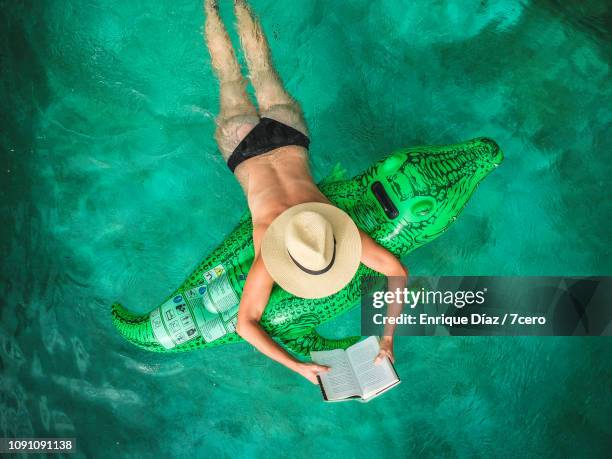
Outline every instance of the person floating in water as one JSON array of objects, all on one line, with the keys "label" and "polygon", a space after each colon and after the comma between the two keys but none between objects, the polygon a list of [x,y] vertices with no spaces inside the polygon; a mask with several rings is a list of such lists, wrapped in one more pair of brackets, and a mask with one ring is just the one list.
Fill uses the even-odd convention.
[{"label": "person floating in water", "polygon": [[[389,278],[388,290],[406,286],[408,272],[398,259],[358,228],[345,212],[332,205],[316,186],[310,172],[308,152],[308,130],[300,106],[286,91],[272,64],[269,47],[261,25],[244,0],[234,1],[238,32],[245,56],[251,83],[255,91],[258,109],[253,104],[246,93],[246,81],[242,74],[228,34],[221,20],[216,0],[205,0],[205,37],[213,68],[220,84],[220,105],[215,136],[220,152],[244,190],[252,218],[253,228],[254,260],[246,280],[238,311],[237,333],[264,354],[317,384],[316,374],[330,369],[321,365],[299,361],[281,347],[264,331],[259,322],[268,302],[274,283],[295,296],[306,298],[323,298],[339,291],[352,279],[361,263]],[[392,325],[381,339],[379,359],[387,357],[394,361]],[[402,305],[391,304],[388,312],[397,315]]]}]

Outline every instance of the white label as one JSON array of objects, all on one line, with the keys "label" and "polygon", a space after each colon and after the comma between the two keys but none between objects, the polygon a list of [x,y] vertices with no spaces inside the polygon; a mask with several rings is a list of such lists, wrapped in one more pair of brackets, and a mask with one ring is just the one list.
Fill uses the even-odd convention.
[{"label": "white label", "polygon": [[225,269],[221,263],[203,274],[203,277],[206,282],[209,283],[211,282],[218,277],[219,277],[225,273]]},{"label": "white label", "polygon": [[165,349],[170,349],[176,346],[166,331],[162,320],[160,316],[160,309],[158,306],[150,315],[150,319],[154,335],[157,340]]},{"label": "white label", "polygon": [[229,332],[233,332],[236,330],[237,320],[237,313],[231,320],[227,322],[226,326],[227,326]]},{"label": "white label", "polygon": [[224,313],[233,309],[239,304],[239,300],[231,285],[230,284],[228,276],[224,274],[212,281],[208,286],[208,294],[202,298],[202,302],[205,308],[212,313]]},{"label": "white label", "polygon": [[169,349],[198,337],[199,333],[193,319],[185,298],[179,294],[168,300],[158,308],[151,313],[150,318],[155,337],[164,348]]},{"label": "white label", "polygon": [[200,330],[204,338],[207,342],[211,342],[221,337],[227,333],[226,329],[221,318],[219,317],[213,318],[215,319],[204,321],[201,325]]},{"label": "white label", "polygon": [[239,299],[232,287],[223,265],[219,265],[203,274],[203,278],[210,280],[185,292],[185,296],[194,314],[194,320],[203,338],[209,343],[227,334],[235,331]]}]

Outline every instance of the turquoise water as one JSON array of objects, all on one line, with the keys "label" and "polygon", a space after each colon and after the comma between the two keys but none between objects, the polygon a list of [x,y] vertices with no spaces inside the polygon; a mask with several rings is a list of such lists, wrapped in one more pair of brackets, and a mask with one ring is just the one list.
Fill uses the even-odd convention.
[{"label": "turquoise water", "polygon": [[[403,385],[369,404],[323,404],[318,389],[242,344],[182,355],[151,355],[124,342],[111,325],[109,304],[116,300],[141,313],[157,305],[236,224],[247,204],[217,151],[212,137],[219,96],[202,38],[203,12],[198,1],[56,1],[50,2],[1,2],[0,65],[2,69],[1,156],[0,296],[2,316],[0,342],[0,426],[3,436],[78,437],[78,457],[407,457],[604,456],[612,444],[611,343],[609,339],[547,338],[397,338],[396,354]],[[253,0],[252,4],[267,32],[278,69],[291,93],[301,102],[311,131],[313,171],[319,179],[340,161],[352,175],[397,148],[420,144],[445,144],[485,134],[499,141],[506,161],[484,182],[450,232],[404,259],[414,275],[611,275],[611,132],[610,35],[607,2],[507,1],[454,2]],[[360,313],[356,310],[324,327],[325,335],[341,336],[358,331]],[[231,23],[231,2],[221,2],[223,16]]]}]

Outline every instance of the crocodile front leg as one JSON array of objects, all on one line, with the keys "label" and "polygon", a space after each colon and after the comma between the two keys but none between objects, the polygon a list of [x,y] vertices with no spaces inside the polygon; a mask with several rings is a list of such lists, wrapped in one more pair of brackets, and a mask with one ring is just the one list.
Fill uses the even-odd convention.
[{"label": "crocodile front leg", "polygon": [[317,351],[337,349],[345,349],[359,341],[362,337],[358,336],[353,336],[340,339],[330,339],[322,337],[316,330],[312,329],[311,332],[301,336],[293,338],[281,338],[282,343],[291,351],[299,355],[308,356],[311,351]]}]

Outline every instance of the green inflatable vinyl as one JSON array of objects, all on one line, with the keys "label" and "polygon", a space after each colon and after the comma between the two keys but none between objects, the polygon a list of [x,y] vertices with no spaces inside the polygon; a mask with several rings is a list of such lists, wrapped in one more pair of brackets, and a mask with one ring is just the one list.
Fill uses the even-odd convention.
[{"label": "green inflatable vinyl", "polygon": [[[400,257],[441,235],[456,219],[481,181],[502,162],[503,156],[497,144],[488,138],[479,138],[453,145],[418,147],[401,150],[374,164],[364,172],[348,180],[339,168],[318,185],[333,204],[346,211],[357,225],[381,245]],[[250,215],[246,213],[235,229],[160,306],[145,314],[133,314],[118,303],[112,305],[112,317],[116,328],[127,340],[140,347],[154,352],[182,352],[241,341],[235,330],[239,301],[246,277],[254,256]],[[340,339],[326,339],[316,332],[315,327],[337,317],[356,305],[360,298],[360,277],[376,273],[361,265],[353,280],[334,296],[317,299],[297,298],[275,286],[261,320],[264,329],[296,354],[307,355],[310,351],[345,348],[360,340],[357,336]]]}]

